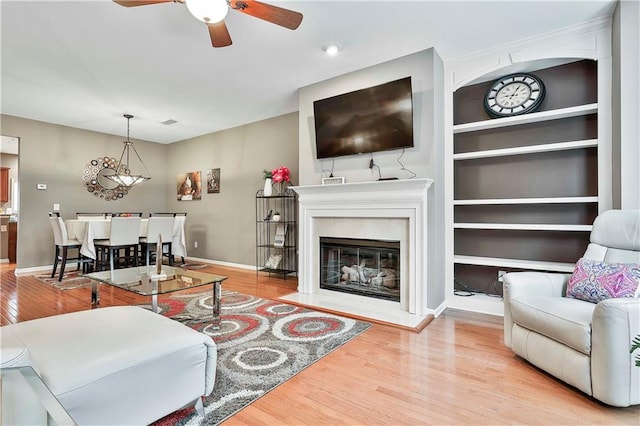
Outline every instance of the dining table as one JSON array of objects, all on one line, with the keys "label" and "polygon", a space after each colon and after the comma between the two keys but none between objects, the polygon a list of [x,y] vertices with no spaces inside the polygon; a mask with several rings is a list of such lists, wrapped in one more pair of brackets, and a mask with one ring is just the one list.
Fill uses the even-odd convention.
[{"label": "dining table", "polygon": [[[81,242],[80,254],[96,260],[96,250],[94,240],[108,239],[110,235],[111,219],[108,218],[104,219],[69,219],[64,221],[69,239],[76,239]],[[185,220],[186,216],[176,216],[175,219],[172,240],[172,256],[186,257]],[[148,219],[141,219],[139,237],[147,237]]]}]

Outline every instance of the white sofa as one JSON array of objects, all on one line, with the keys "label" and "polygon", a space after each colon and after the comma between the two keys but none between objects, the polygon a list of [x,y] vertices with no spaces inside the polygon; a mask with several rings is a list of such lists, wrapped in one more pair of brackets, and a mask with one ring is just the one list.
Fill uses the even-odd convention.
[{"label": "white sofa", "polygon": [[201,396],[212,393],[215,378],[217,353],[215,344],[211,338],[180,323],[139,307],[123,306],[89,310],[22,322],[0,328],[1,368],[29,365],[34,369],[74,420],[80,425],[143,425],[151,423],[181,408],[194,403],[201,412],[202,404]]},{"label": "white sofa", "polygon": [[[565,297],[567,284],[571,275],[533,272],[517,272],[504,274],[504,343],[517,354],[542,369],[591,396],[609,405],[622,407],[640,404],[640,367],[635,367],[630,348],[633,338],[640,334],[640,298],[609,299],[594,303]],[[611,263],[640,263],[640,210],[610,210],[599,215],[594,222],[586,252],[583,258]]]}]

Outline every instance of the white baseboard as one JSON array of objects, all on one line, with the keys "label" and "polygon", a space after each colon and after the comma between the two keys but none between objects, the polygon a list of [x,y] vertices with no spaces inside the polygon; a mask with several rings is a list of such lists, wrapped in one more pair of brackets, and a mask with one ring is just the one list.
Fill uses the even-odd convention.
[{"label": "white baseboard", "polygon": [[0,264],[10,263],[10,262],[8,258],[6,259],[0,259]]},{"label": "white baseboard", "polygon": [[192,257],[185,257],[185,260],[191,260],[200,262],[213,264],[222,266],[226,266],[233,267],[241,269],[256,270],[256,266],[252,265],[248,265],[229,262],[213,260],[209,259]]},{"label": "white baseboard", "polygon": [[53,269],[53,265],[47,265],[43,266],[39,266],[26,268],[16,268],[14,271],[14,276],[32,275],[33,273],[45,271],[50,271]]},{"label": "white baseboard", "polygon": [[431,313],[437,318],[444,312],[447,307],[447,304],[445,300],[444,302],[439,305],[434,311],[433,309]]}]

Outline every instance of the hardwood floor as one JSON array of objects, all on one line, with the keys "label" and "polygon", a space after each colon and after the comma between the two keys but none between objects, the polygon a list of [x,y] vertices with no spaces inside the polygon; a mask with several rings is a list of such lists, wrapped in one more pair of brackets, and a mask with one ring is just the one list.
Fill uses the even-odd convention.
[{"label": "hardwood floor", "polygon": [[[288,424],[292,425],[365,424],[471,424],[602,425],[621,424],[638,425],[640,420],[640,406],[622,409],[605,406],[537,369],[513,354],[502,342],[502,324],[493,317],[448,310],[420,333],[375,324],[364,333],[336,350],[227,420],[225,425],[261,425]],[[90,289],[56,290],[32,277],[14,277],[14,265],[0,265],[0,312],[2,325],[74,311],[90,309]],[[211,266],[202,270],[230,277],[223,284],[225,288],[268,298],[274,298],[295,291],[296,279],[282,280],[263,276],[257,277],[255,272],[219,266]],[[101,306],[125,305],[148,302],[147,298],[101,284]]]}]

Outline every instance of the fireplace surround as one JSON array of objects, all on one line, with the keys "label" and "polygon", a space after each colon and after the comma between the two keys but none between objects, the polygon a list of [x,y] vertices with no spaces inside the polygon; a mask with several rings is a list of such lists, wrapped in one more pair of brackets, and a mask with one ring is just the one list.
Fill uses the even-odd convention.
[{"label": "fireplace surround", "polygon": [[[428,307],[429,275],[428,246],[428,195],[432,179],[415,179],[351,183],[335,185],[315,185],[291,187],[299,196],[299,260],[298,291],[280,299],[290,302],[415,329],[428,322],[436,311]],[[320,287],[320,237],[399,241],[399,300],[384,300],[361,295],[331,291]]]}]

